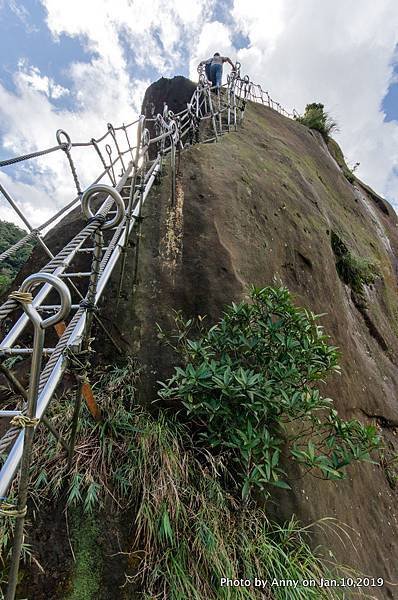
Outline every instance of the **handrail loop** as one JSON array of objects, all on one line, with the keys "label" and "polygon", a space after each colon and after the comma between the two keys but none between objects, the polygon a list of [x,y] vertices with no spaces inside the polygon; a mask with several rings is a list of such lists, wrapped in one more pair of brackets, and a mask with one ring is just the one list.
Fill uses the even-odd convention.
[{"label": "handrail loop", "polygon": [[90,204],[92,199],[99,193],[107,193],[113,199],[116,206],[116,215],[109,221],[105,221],[101,227],[101,229],[105,230],[119,225],[123,218],[125,213],[125,207],[122,199],[118,191],[114,188],[105,184],[96,184],[86,189],[82,196],[81,200],[82,212],[87,219],[92,219],[101,214],[101,213],[93,214]]}]

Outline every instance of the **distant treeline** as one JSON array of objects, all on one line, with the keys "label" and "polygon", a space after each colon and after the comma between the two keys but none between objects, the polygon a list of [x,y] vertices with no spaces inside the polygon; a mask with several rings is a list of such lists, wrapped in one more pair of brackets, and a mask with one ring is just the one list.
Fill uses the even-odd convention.
[{"label": "distant treeline", "polygon": [[[0,293],[4,292],[12,282],[23,265],[29,257],[35,244],[34,239],[25,245],[11,256],[0,263]],[[12,223],[0,220],[0,254],[2,253],[22,238],[27,235],[26,231]]]}]

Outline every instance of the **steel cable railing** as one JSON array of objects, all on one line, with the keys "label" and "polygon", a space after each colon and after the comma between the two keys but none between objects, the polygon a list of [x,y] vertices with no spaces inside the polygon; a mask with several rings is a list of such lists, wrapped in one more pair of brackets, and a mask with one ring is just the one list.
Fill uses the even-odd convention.
[{"label": "steel cable railing", "polygon": [[[285,110],[246,76],[241,79],[239,62],[225,83],[219,90],[210,86],[204,76],[203,70],[199,69],[199,81],[186,108],[175,115],[165,104],[163,113],[148,119],[142,116],[128,124],[115,127],[109,123],[104,134],[87,142],[73,142],[65,131],[57,130],[57,146],[1,161],[0,168],[39,158],[60,150],[64,152],[73,180],[77,196],[36,229],[32,227],[20,207],[2,185],[0,191],[29,229],[29,233],[0,255],[0,262],[6,260],[26,244],[35,239],[39,240],[50,259],[40,272],[29,278],[29,294],[12,293],[0,307],[0,322],[12,321],[0,344],[0,363],[6,357],[27,354],[31,356],[31,383],[24,407],[10,411],[20,418],[10,424],[0,441],[0,454],[8,453],[0,471],[0,499],[6,499],[10,486],[18,473],[18,504],[11,510],[0,503],[0,515],[16,517],[16,533],[6,600],[14,600],[20,554],[20,543],[26,509],[27,485],[34,430],[41,421],[68,451],[70,460],[74,449],[74,434],[81,404],[81,385],[77,397],[70,441],[63,440],[44,414],[66,369],[71,363],[71,353],[88,352],[94,311],[119,258],[123,257],[120,272],[118,295],[123,287],[127,245],[135,224],[140,224],[142,208],[167,159],[170,165],[171,204],[175,205],[178,152],[190,144],[217,140],[241,122],[247,101],[259,102],[291,118],[296,115]],[[39,234],[80,203],[87,223],[54,257]],[[72,153],[75,148],[89,149],[103,170],[83,193],[80,176]],[[63,330],[55,347],[43,350],[46,324],[56,325],[62,318]],[[17,343],[28,344],[22,336],[28,323],[34,324],[35,340],[31,349],[18,347]],[[89,272],[70,271],[81,254],[91,257]],[[46,298],[56,288],[60,295],[60,305],[44,305]],[[93,196],[101,202],[99,194],[103,194],[102,203],[94,213],[90,207]],[[16,375],[8,373],[9,383],[15,387]],[[79,288],[71,282],[71,277],[83,280]],[[10,410],[0,410],[0,417],[9,418]],[[101,183],[104,177],[110,178],[111,186]],[[7,369],[2,362],[1,372],[7,376]],[[139,248],[137,242],[135,260],[137,266]],[[151,137],[147,125],[152,127],[155,135]],[[116,167],[120,167],[122,175],[116,176]],[[95,247],[87,246],[93,238]],[[43,320],[41,314],[53,315]],[[136,138],[135,146],[131,144],[131,138]],[[78,303],[72,299],[77,295]],[[21,290],[28,285],[25,281]]]}]

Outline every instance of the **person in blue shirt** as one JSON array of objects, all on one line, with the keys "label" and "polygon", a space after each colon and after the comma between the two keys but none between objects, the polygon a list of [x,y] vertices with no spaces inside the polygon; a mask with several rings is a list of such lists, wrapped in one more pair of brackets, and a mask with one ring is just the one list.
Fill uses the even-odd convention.
[{"label": "person in blue shirt", "polygon": [[227,62],[231,65],[232,69],[236,68],[229,57],[222,56],[217,52],[212,56],[214,57],[201,61],[200,65],[205,65],[205,70],[207,79],[211,81],[212,85],[220,89],[222,83],[222,79],[223,63]]}]

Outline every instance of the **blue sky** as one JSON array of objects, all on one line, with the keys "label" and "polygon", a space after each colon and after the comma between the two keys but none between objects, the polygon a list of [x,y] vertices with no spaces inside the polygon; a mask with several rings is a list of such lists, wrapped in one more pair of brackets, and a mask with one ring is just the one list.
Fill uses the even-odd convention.
[{"label": "blue sky", "polygon": [[[13,77],[21,60],[25,60],[28,64],[35,65],[41,72],[54,79],[61,85],[67,88],[72,83],[67,74],[68,65],[73,61],[90,60],[89,53],[85,49],[81,39],[61,34],[58,41],[54,39],[46,23],[46,11],[39,0],[31,0],[27,3],[5,2],[0,11],[0,55],[2,59],[0,67],[0,81],[10,90],[16,92]],[[72,103],[64,96],[60,101],[60,105],[72,107]]]},{"label": "blue sky", "polygon": [[[159,77],[181,74],[195,78],[197,62],[217,50],[241,61],[243,71],[266,89],[287,108],[302,111],[308,102],[322,101],[340,126],[339,139],[350,165],[360,161],[359,176],[398,206],[398,6],[395,0],[360,0],[323,0],[322,4],[315,0],[262,0],[146,0],[68,0],[0,0],[0,159],[55,143],[55,130],[62,126],[75,139],[86,140],[101,133],[109,120],[115,124],[131,120],[138,113],[143,94],[148,84]],[[24,167],[12,167],[0,170],[0,182],[13,192],[36,225],[73,194],[69,173],[60,159],[51,157]],[[82,181],[87,185],[96,169],[88,157],[81,155],[78,160]],[[11,214],[0,201],[0,217],[11,218]]]},{"label": "blue sky", "polygon": [[[385,114],[385,120],[386,122],[398,120],[398,83],[394,83],[392,82],[389,86],[388,90],[382,101],[382,107]],[[398,78],[398,66],[393,61],[394,71],[394,75]]]}]

